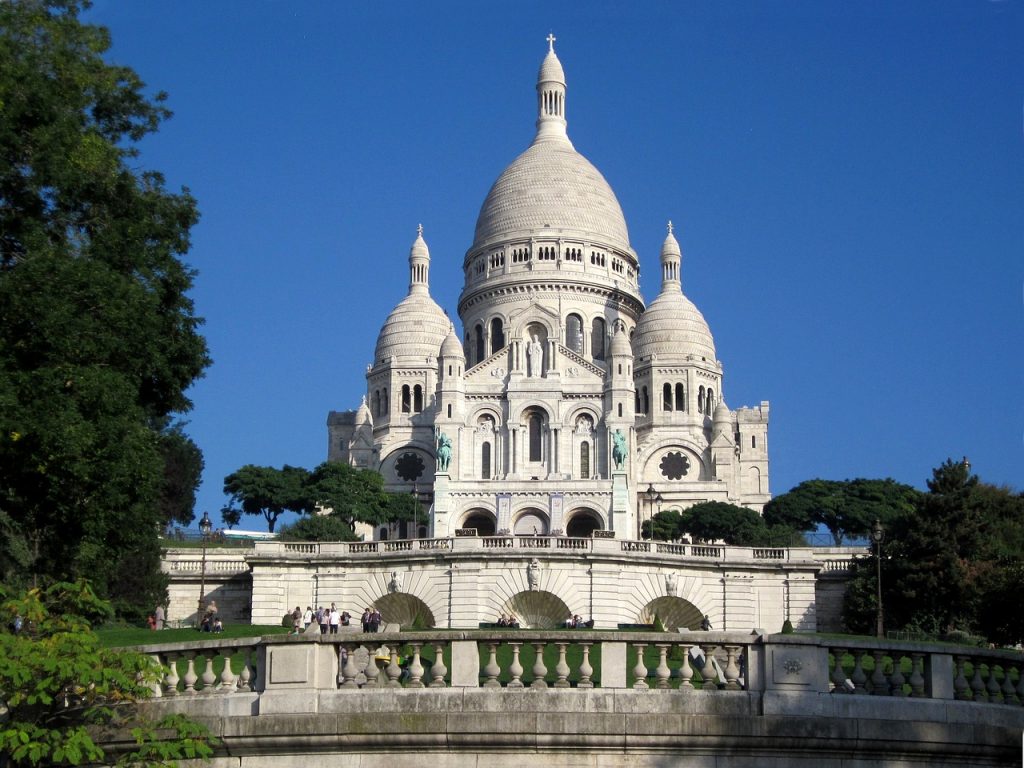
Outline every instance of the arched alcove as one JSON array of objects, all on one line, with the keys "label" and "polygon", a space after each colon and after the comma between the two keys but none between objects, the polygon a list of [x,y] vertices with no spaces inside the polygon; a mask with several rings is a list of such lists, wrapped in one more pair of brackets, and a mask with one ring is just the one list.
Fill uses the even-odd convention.
[{"label": "arched alcove", "polygon": [[558,597],[550,592],[542,591],[525,591],[514,595],[506,601],[500,612],[513,615],[517,617],[522,628],[541,629],[553,629],[562,627],[571,614],[566,604]]},{"label": "arched alcove", "polygon": [[527,509],[517,515],[514,524],[513,531],[514,535],[547,535],[549,530],[548,525],[548,515],[539,509]]},{"label": "arched alcove", "polygon": [[496,522],[493,516],[489,511],[477,509],[478,510],[471,510],[463,520],[460,528],[475,528],[479,536],[491,536],[495,535],[496,529]]},{"label": "arched alcove", "polygon": [[637,618],[637,622],[643,624],[654,624],[656,615],[668,631],[674,632],[680,629],[699,630],[703,614],[696,606],[684,599],[671,596],[662,596],[651,601],[641,610]]},{"label": "arched alcove", "polygon": [[602,529],[603,525],[602,521],[597,513],[588,509],[581,509],[573,511],[570,515],[566,529],[566,536],[574,538],[590,538],[594,530]]}]

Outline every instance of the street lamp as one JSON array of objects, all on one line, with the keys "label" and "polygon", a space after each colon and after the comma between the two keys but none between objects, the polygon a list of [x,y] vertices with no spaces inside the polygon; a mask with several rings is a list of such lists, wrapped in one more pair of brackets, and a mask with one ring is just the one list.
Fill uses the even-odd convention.
[{"label": "street lamp", "polygon": [[418,512],[419,508],[418,489],[417,485],[415,483],[411,494],[413,503],[414,521],[413,535],[408,538],[419,538],[418,533]]},{"label": "street lamp", "polygon": [[197,612],[197,625],[202,621],[203,607],[205,595],[206,548],[212,528],[212,522],[209,517],[208,512],[204,512],[203,516],[199,524],[201,534],[202,546],[201,573],[201,581]]},{"label": "street lamp", "polygon": [[882,595],[881,578],[881,545],[884,539],[885,532],[877,518],[871,530],[871,538],[875,545],[876,551],[876,584],[877,590],[876,603],[877,607],[876,620],[876,636],[881,640],[884,636],[884,625]]},{"label": "street lamp", "polygon": [[[660,495],[656,491],[652,483],[648,487],[644,494],[648,502],[649,513],[649,517],[653,517],[653,507],[656,498],[660,499]],[[643,538],[642,523],[642,514],[639,526],[639,534],[638,538]]]}]

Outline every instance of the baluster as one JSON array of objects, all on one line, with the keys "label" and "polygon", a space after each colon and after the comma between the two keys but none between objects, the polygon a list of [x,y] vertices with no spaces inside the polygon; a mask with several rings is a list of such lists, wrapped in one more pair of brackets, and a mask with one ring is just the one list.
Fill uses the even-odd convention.
[{"label": "baluster", "polygon": [[401,667],[398,662],[398,654],[396,646],[390,647],[390,660],[386,670],[387,679],[386,687],[393,688],[401,688],[400,678],[402,673]]},{"label": "baluster", "polygon": [[487,662],[482,671],[486,679],[482,687],[494,688],[495,687],[502,687],[498,679],[500,675],[501,670],[496,658],[498,642],[488,642],[489,657]]},{"label": "baluster", "polygon": [[854,693],[861,694],[868,693],[866,685],[867,681],[867,676],[863,669],[863,660],[866,655],[865,651],[854,648],[853,653],[855,660],[855,665],[851,675],[851,680],[854,685]]},{"label": "baluster", "polygon": [[659,642],[656,646],[659,652],[659,658],[658,665],[655,671],[656,684],[656,688],[661,689],[666,689],[670,688],[669,678],[671,673],[667,661],[668,651],[671,645]]},{"label": "baluster", "polygon": [[717,692],[718,688],[718,674],[715,668],[715,664],[714,651],[718,645],[702,645],[701,648],[704,652],[705,656],[705,663],[702,672],[704,680],[702,690],[708,692]]},{"label": "baluster", "polygon": [[911,653],[912,661],[912,669],[909,681],[911,688],[910,696],[916,698],[922,698],[926,697],[924,686],[925,681],[923,675],[924,654],[919,652]]},{"label": "baluster", "polygon": [[1002,700],[1002,689],[996,678],[995,671],[995,664],[989,662],[987,665],[988,675],[988,679],[986,688],[989,702],[998,702]]},{"label": "baluster", "polygon": [[443,643],[432,643],[435,651],[435,661],[431,668],[431,673],[432,679],[430,683],[430,687],[446,687],[445,678],[448,671],[444,663],[443,656],[444,647]]},{"label": "baluster", "polygon": [[559,641],[556,645],[558,649],[558,661],[555,668],[557,678],[552,687],[559,688],[569,688],[570,684],[567,679],[570,671],[569,667],[566,662],[566,650],[568,643]]},{"label": "baluster", "polygon": [[982,677],[981,670],[981,663],[976,660],[972,660],[974,671],[970,686],[973,693],[973,700],[983,702],[989,700]]},{"label": "baluster", "polygon": [[150,688],[153,698],[163,697],[162,682],[164,678],[163,665],[161,662],[159,654],[150,654],[151,659],[154,663],[154,667],[157,671],[152,673],[153,677],[147,687]]},{"label": "baluster", "polygon": [[253,648],[249,647],[244,649],[244,662],[240,674],[238,684],[238,688],[243,691],[255,689],[255,679],[256,675],[252,665]]},{"label": "baluster", "polygon": [[889,695],[889,687],[884,669],[885,665],[884,658],[885,654],[884,650],[877,649],[872,651],[872,655],[874,659],[874,670],[871,677],[871,695]]},{"label": "baluster", "polygon": [[366,679],[364,686],[366,688],[372,688],[379,687],[379,677],[380,671],[376,662],[376,655],[379,651],[381,647],[379,643],[371,643],[366,645],[368,654],[367,664],[364,672]]},{"label": "baluster", "polygon": [[224,650],[224,666],[218,680],[217,689],[224,693],[232,693],[235,689],[235,676],[232,669],[233,649],[229,647]]},{"label": "baluster", "polygon": [[582,688],[589,689],[595,687],[591,678],[593,673],[593,668],[590,663],[589,656],[590,650],[592,643],[585,642],[580,644],[582,648],[583,657],[579,668],[580,678],[577,684],[577,688]]},{"label": "baluster", "polygon": [[959,700],[972,700],[972,695],[971,690],[965,675],[965,668],[968,658],[965,656],[955,656],[957,670],[954,682],[955,698]]},{"label": "baluster", "polygon": [[739,683],[740,671],[738,663],[739,654],[741,650],[741,646],[735,645],[724,645],[727,655],[727,662],[724,673],[726,679],[725,686],[725,690],[742,690],[743,686]]},{"label": "baluster", "polygon": [[410,676],[406,687],[415,688],[421,688],[425,687],[422,678],[424,671],[421,661],[421,653],[422,643],[412,643],[413,653],[413,657],[409,667]]},{"label": "baluster", "polygon": [[532,669],[533,679],[531,687],[537,689],[545,689],[549,686],[545,680],[547,669],[543,657],[546,644],[542,642],[536,642],[532,644],[535,651],[535,661]]},{"label": "baluster", "polygon": [[340,687],[345,688],[354,689],[358,688],[357,677],[359,673],[355,658],[358,645],[351,643],[344,643],[339,646],[339,665],[341,680]]},{"label": "baluster", "polygon": [[513,655],[512,663],[510,664],[509,671],[511,678],[507,686],[509,688],[523,688],[524,685],[521,679],[524,670],[520,662],[520,651],[521,643],[513,642],[509,642]]},{"label": "baluster", "polygon": [[186,673],[183,679],[184,685],[184,693],[190,695],[195,695],[197,692],[195,688],[195,684],[198,679],[195,669],[194,661],[196,656],[195,652],[190,651],[186,651],[185,656],[187,660],[187,668]]},{"label": "baluster", "polygon": [[892,660],[893,668],[890,677],[890,694],[895,697],[906,697],[907,693],[903,690],[906,679],[902,671],[902,664],[903,658],[899,653],[894,651],[892,654]]},{"label": "baluster", "polygon": [[846,683],[847,677],[842,662],[846,652],[845,648],[836,647],[831,650],[835,663],[831,675],[831,682],[833,686],[832,693],[837,693],[844,694],[849,693]]},{"label": "baluster", "polygon": [[635,680],[633,687],[636,689],[645,690],[650,689],[646,681],[647,671],[643,657],[646,644],[636,642],[633,646],[637,654],[637,660],[633,671]]},{"label": "baluster", "polygon": [[692,682],[693,670],[690,664],[690,653],[693,646],[686,644],[682,644],[678,647],[682,648],[683,656],[682,665],[679,672],[680,681],[679,690],[695,690]]},{"label": "baluster", "polygon": [[201,692],[207,694],[213,693],[217,678],[213,670],[213,665],[214,655],[209,651],[201,652],[200,657],[204,663],[203,673],[201,677],[202,687]]},{"label": "baluster", "polygon": [[166,696],[174,696],[178,695],[178,688],[179,678],[177,670],[177,662],[180,655],[173,653],[168,653],[167,656],[168,663],[167,670],[164,681],[164,688]]},{"label": "baluster", "polygon": [[1003,672],[1003,681],[1002,688],[1003,702],[1006,704],[1013,704],[1020,703],[1011,680],[1011,667],[1005,664],[1002,666]]}]

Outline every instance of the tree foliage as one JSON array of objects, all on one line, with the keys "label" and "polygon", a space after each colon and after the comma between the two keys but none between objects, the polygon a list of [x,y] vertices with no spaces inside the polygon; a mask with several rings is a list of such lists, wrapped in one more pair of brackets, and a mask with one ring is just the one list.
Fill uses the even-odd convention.
[{"label": "tree foliage", "polygon": [[279,538],[285,541],[355,541],[359,539],[354,532],[351,523],[332,513],[330,514],[316,514],[301,518],[293,523],[280,529]]},{"label": "tree foliage", "polygon": [[222,511],[223,519],[230,524],[237,524],[241,514],[262,515],[266,520],[269,532],[273,532],[278,518],[287,511],[299,513],[312,511],[313,505],[309,485],[310,479],[309,472],[303,468],[286,465],[280,469],[264,466],[246,465],[224,478],[224,492],[230,496],[230,502]]},{"label": "tree foliage", "polygon": [[[106,29],[81,23],[78,0],[31,0],[0,4],[0,508],[11,545],[0,548],[0,572],[59,580],[88,574],[99,593],[113,598],[119,611],[140,612],[164,596],[156,534],[167,493],[168,437],[161,432],[171,414],[190,408],[185,392],[210,362],[188,292],[194,275],[179,257],[189,249],[189,231],[198,216],[189,192],[170,193],[159,173],[137,170],[135,144],[169,116],[161,93],[150,98],[133,70],[103,61],[111,42]],[[178,520],[186,514],[182,504],[171,502]],[[176,486],[189,500],[187,483]]]},{"label": "tree foliage", "polygon": [[[1011,610],[1024,568],[1021,545],[1024,540],[1024,496],[1009,489],[982,483],[965,462],[948,460],[933,471],[926,494],[920,494],[914,507],[890,520],[882,547],[882,580],[885,617],[887,627],[915,629],[939,636],[952,629],[983,635],[992,641],[1011,645],[1024,639],[1024,622],[1019,611]],[[844,607],[844,619],[851,629],[864,630],[872,625],[876,608],[876,563],[873,551],[871,557],[863,558],[855,569]]]},{"label": "tree foliage", "polygon": [[[180,759],[210,757],[214,740],[204,727],[178,714],[152,723],[132,704],[150,696],[150,686],[162,679],[163,669],[145,654],[102,648],[90,625],[111,617],[111,606],[98,598],[87,582],[70,583],[58,582],[44,589],[34,589],[11,596],[0,586],[3,627],[0,631],[0,711],[6,710],[0,728],[0,764],[16,766],[78,765],[83,764],[166,765]],[[96,741],[97,729],[128,728],[135,741],[135,748],[121,755],[108,755]],[[20,632],[13,632],[15,617],[21,622]]]},{"label": "tree foliage", "polygon": [[788,492],[772,499],[764,508],[764,521],[770,526],[780,525],[798,531],[810,531],[821,525],[829,530],[836,546],[841,546],[845,538],[866,535],[876,519],[885,523],[910,511],[921,493],[913,488],[890,479],[859,479],[839,481],[816,479],[804,481]]}]

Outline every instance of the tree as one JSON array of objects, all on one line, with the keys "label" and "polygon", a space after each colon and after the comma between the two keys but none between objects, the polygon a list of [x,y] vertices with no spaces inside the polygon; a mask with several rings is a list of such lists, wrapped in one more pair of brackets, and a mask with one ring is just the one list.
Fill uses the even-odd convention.
[{"label": "tree", "polygon": [[685,532],[683,526],[684,520],[683,515],[679,510],[671,509],[656,513],[649,521],[643,521],[643,535],[657,540],[668,541],[681,539]]},{"label": "tree", "polygon": [[361,470],[339,462],[325,462],[314,469],[310,476],[310,494],[317,506],[330,510],[353,527],[356,521],[373,525],[402,520],[412,520],[417,511],[407,494],[395,494],[385,491],[382,477],[379,473],[368,470]]},{"label": "tree", "polygon": [[764,508],[764,522],[770,526],[781,525],[797,531],[809,531],[821,525],[829,530],[836,546],[841,546],[844,539],[851,536],[866,535],[876,519],[884,523],[911,510],[920,494],[916,489],[889,479],[879,480],[858,478],[854,480],[836,481],[817,479],[805,481],[786,493],[772,499]]},{"label": "tree", "polygon": [[693,506],[684,511],[682,528],[698,539],[708,541],[723,541],[727,544],[742,546],[757,546],[763,544],[767,537],[767,529],[760,515],[753,510],[722,502],[705,502]]},{"label": "tree", "polygon": [[[150,687],[164,677],[160,666],[144,654],[102,648],[90,624],[110,618],[111,606],[98,598],[86,581],[73,584],[60,582],[12,596],[0,586],[2,625],[0,632],[0,707],[4,720],[0,735],[0,765],[35,766],[94,764],[163,765],[178,759],[210,757],[215,742],[206,728],[179,714],[150,723],[141,710],[130,705],[151,695]],[[137,743],[135,749],[118,756],[106,754],[93,738],[98,727],[113,728],[131,727]],[[20,622],[20,629],[15,632],[15,621]]]},{"label": "tree", "polygon": [[287,511],[302,513],[311,511],[314,505],[309,486],[310,475],[304,468],[286,465],[280,469],[264,466],[246,465],[224,478],[224,492],[230,496],[230,502],[222,511],[223,519],[230,525],[237,524],[242,514],[261,515],[266,519],[269,531],[273,532],[278,518]]},{"label": "tree", "polygon": [[160,430],[158,446],[164,463],[163,481],[158,506],[160,523],[165,527],[169,524],[175,523],[186,526],[193,521],[196,494],[204,466],[203,455],[198,446],[184,432],[184,423],[177,422]]},{"label": "tree", "polygon": [[162,93],[148,98],[139,77],[129,68],[109,65],[102,58],[111,45],[107,30],[80,22],[80,0],[30,0],[0,4],[0,504],[11,546],[0,547],[0,573],[22,572],[24,583],[89,575],[99,593],[111,597],[118,611],[137,614],[163,597],[167,582],[160,576],[157,534],[167,463],[160,436],[169,416],[190,409],[185,392],[210,362],[188,292],[195,274],[179,259],[189,248],[189,231],[198,216],[189,192],[169,193],[159,173],[137,170],[135,144],[169,116]]},{"label": "tree", "polygon": [[287,541],[355,541],[359,539],[353,531],[351,523],[332,513],[324,515],[316,514],[301,518],[292,524],[282,527],[279,533],[279,539]]}]

